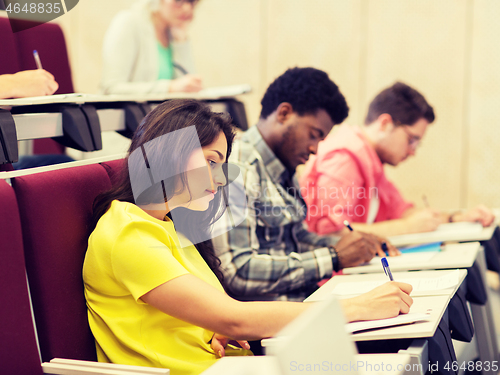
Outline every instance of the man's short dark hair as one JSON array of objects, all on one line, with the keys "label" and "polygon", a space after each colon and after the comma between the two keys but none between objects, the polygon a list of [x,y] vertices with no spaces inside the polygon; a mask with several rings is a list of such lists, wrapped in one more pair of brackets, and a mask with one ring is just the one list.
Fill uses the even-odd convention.
[{"label": "man's short dark hair", "polygon": [[323,71],[313,68],[300,68],[296,67],[288,70],[274,81],[268,88],[261,102],[262,106],[260,118],[265,119],[278,108],[281,103],[287,102],[291,104],[295,112],[302,116],[308,114],[314,114],[319,110],[323,109],[328,113],[333,123],[338,124],[342,123],[348,114],[349,108],[343,95],[341,94],[337,85],[329,79],[328,75]]},{"label": "man's short dark hair", "polygon": [[376,96],[370,104],[364,124],[368,125],[377,120],[380,115],[385,113],[391,115],[394,122],[403,125],[412,125],[422,118],[431,123],[435,120],[434,109],[419,92],[411,87],[401,82],[397,82],[393,85],[385,89]]}]

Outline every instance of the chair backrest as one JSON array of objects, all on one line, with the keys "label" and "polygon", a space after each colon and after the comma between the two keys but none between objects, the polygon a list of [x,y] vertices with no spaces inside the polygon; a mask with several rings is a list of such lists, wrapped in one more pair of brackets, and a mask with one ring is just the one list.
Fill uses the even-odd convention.
[{"label": "chair backrest", "polygon": [[12,31],[8,18],[4,17],[0,17],[0,74],[12,74],[17,72],[21,70],[18,55],[16,40]]},{"label": "chair backrest", "polygon": [[37,345],[32,316],[26,277],[21,226],[16,198],[13,189],[4,180],[0,180],[0,227],[2,231],[0,237],[0,299],[2,303],[0,310],[0,338],[1,372],[7,374],[43,374]]},{"label": "chair backrest", "polygon": [[96,360],[95,342],[89,328],[82,276],[82,270],[90,228],[92,205],[95,198],[99,193],[111,187],[110,180],[104,168],[98,164],[92,164],[13,178],[13,186],[17,197],[22,225],[26,264],[42,359],[48,361],[55,357],[88,360]]}]

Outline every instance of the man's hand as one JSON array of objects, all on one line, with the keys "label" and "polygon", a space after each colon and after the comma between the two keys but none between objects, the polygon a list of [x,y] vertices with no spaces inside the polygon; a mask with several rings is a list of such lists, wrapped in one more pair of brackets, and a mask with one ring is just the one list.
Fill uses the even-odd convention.
[{"label": "man's hand", "polygon": [[477,222],[481,223],[485,227],[490,225],[494,222],[495,217],[492,211],[483,205],[480,205],[463,213],[456,213],[451,216],[451,221],[456,222],[460,221]]},{"label": "man's hand", "polygon": [[372,320],[389,318],[397,316],[401,313],[405,314],[409,312],[410,308],[413,303],[413,299],[409,296],[413,287],[409,284],[392,281],[384,284],[364,294],[353,298],[341,300],[345,315],[348,321]]},{"label": "man's hand", "polygon": [[27,97],[51,95],[58,89],[59,85],[55,80],[53,75],[42,69],[22,71],[14,74],[6,74],[0,76],[0,98],[20,98]]},{"label": "man's hand", "polygon": [[424,209],[416,210],[404,219],[405,220],[408,233],[414,233],[427,232],[436,230],[441,223],[441,214],[437,211],[430,208],[426,208]]},{"label": "man's hand", "polygon": [[380,247],[380,245],[374,235],[368,235],[364,233],[356,231],[352,231],[344,235],[336,245],[336,250],[338,255],[339,269],[342,269],[348,267],[353,267],[370,261],[375,255]]},{"label": "man's hand", "polygon": [[387,251],[389,256],[398,256],[402,254],[395,246],[391,244],[387,238],[376,235],[370,233],[360,232],[364,238],[375,246],[377,250],[377,254],[381,257],[385,257],[386,255],[385,250],[383,249],[383,245],[385,242]]}]

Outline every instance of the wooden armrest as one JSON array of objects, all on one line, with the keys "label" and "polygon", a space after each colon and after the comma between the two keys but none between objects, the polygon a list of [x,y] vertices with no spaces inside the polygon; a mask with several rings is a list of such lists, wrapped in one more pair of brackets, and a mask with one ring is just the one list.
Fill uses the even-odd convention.
[{"label": "wooden armrest", "polygon": [[125,365],[87,361],[55,358],[48,362],[41,363],[44,374],[65,375],[78,375],[95,374],[118,375],[169,375],[171,370],[167,369]]}]

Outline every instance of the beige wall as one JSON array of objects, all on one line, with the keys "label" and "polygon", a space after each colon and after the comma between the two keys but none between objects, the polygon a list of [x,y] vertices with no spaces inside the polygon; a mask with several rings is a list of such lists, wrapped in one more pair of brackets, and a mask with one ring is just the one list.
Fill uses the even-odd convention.
[{"label": "beige wall", "polygon": [[[245,102],[250,123],[256,123],[260,109],[259,101],[268,84],[290,66],[313,66],[327,71],[346,97],[351,109],[348,123],[359,123],[363,121],[367,105],[377,92],[399,79],[419,89],[435,108],[437,116],[415,158],[388,170],[388,174],[401,188],[406,197],[421,205],[421,194],[426,194],[431,205],[444,209],[469,206],[483,202],[491,206],[500,206],[500,166],[498,142],[500,113],[500,44],[497,39],[500,34],[500,2],[493,0],[426,0],[412,1],[390,0],[201,0],[191,32],[197,68],[207,86],[250,83],[254,92],[241,98]],[[66,33],[76,89],[83,92],[97,92],[101,65],[101,50],[102,38],[113,15],[131,4],[133,0],[84,0],[71,12],[60,19]]]}]

